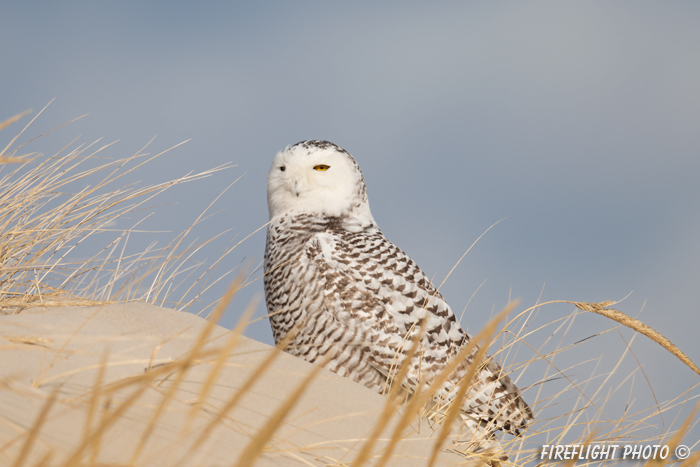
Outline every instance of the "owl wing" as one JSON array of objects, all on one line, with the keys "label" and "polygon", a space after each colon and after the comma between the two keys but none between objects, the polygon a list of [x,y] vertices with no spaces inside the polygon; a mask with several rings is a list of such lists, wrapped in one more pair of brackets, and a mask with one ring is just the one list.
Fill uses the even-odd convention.
[{"label": "owl wing", "polygon": [[[427,321],[420,356],[414,360],[405,384],[410,391],[415,391],[421,379],[430,381],[442,370],[449,360],[470,338],[460,327],[450,307],[421,270],[406,254],[377,231],[376,233],[338,231],[315,234],[307,244],[306,257],[313,264],[324,287],[324,306],[341,321],[352,321],[352,327],[361,329],[360,340],[354,344],[364,346],[372,366],[389,379],[411,345],[411,339],[420,329],[419,321],[423,316]],[[489,358],[476,377],[473,388],[464,403],[464,410],[480,421],[487,421],[499,429],[517,432],[532,416],[532,412],[521,397],[517,388],[494,360]],[[455,381],[447,383],[440,397],[454,398]],[[467,368],[476,352],[476,348],[464,363],[463,368]],[[464,376],[464,370],[456,374],[457,381]]]}]

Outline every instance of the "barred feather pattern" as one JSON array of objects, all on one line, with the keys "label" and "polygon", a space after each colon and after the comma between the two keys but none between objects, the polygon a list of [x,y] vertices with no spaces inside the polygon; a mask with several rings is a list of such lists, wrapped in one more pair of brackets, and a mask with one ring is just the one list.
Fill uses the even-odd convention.
[{"label": "barred feather pattern", "polygon": [[[443,370],[450,360],[471,338],[460,326],[448,304],[415,262],[384,236],[369,213],[365,186],[360,172],[357,179],[359,186],[342,212],[329,213],[297,208],[274,212],[271,204],[272,220],[268,227],[264,267],[264,288],[274,339],[278,343],[293,331],[285,351],[310,362],[324,363],[328,369],[378,392],[385,392],[414,337],[425,326],[420,353],[411,360],[407,379],[401,383],[409,393],[417,390],[420,384],[429,383]],[[534,416],[516,386],[495,360],[487,356],[474,377],[471,388],[461,403],[464,422],[474,429],[485,426],[490,436],[496,430],[518,434]],[[348,153],[331,143],[320,141],[306,141],[284,150],[297,158],[281,158],[283,170],[303,155],[317,157],[317,153],[331,152],[352,159],[351,170],[359,171],[357,164]],[[475,349],[453,372],[436,397],[445,402],[452,401],[479,348]],[[278,169],[273,163],[271,178]]]}]

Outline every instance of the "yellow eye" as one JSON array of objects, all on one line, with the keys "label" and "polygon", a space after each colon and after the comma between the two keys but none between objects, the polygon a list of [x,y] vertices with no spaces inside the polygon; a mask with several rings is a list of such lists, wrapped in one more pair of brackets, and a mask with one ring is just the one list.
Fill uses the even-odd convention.
[{"label": "yellow eye", "polygon": [[331,166],[321,164],[314,167],[314,170],[321,171],[325,171],[329,169],[330,167]]}]

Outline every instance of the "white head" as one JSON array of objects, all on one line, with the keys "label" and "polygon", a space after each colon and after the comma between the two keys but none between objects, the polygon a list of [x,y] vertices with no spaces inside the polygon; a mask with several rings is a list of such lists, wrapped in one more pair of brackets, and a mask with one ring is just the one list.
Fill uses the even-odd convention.
[{"label": "white head", "polygon": [[320,214],[332,217],[348,216],[360,220],[373,222],[368,203],[365,185],[359,166],[349,153],[338,146],[327,141],[309,140],[287,147],[275,156],[268,178],[268,206],[271,219],[287,212],[292,211]]}]

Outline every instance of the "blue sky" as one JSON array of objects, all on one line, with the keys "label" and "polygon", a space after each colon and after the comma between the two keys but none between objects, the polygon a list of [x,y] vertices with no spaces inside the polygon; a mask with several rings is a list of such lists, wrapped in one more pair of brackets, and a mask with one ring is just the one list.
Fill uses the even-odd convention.
[{"label": "blue sky", "polygon": [[[4,4],[0,15],[1,119],[55,101],[32,127],[31,136],[86,113],[91,115],[34,143],[30,149],[50,153],[77,137],[83,142],[120,140],[108,153],[113,157],[131,155],[157,134],[152,153],[191,139],[128,180],[151,184],[232,162],[238,166],[201,183],[177,187],[160,199],[165,205],[149,221],[151,230],[182,231],[232,180],[244,175],[217,203],[218,213],[195,232],[203,240],[228,229],[241,238],[267,222],[265,187],[268,167],[278,149],[304,139],[328,139],[353,153],[364,173],[373,213],[385,235],[408,253],[438,284],[475,239],[502,218],[474,247],[440,290],[458,314],[471,299],[462,324],[476,331],[512,297],[521,299],[521,309],[541,300],[601,301],[628,298],[617,307],[655,328],[699,363],[700,210],[700,53],[699,4],[695,2],[436,2],[338,3],[320,2],[68,2]],[[693,373],[657,345],[638,335],[633,346],[658,400],[668,400],[693,385]],[[615,331],[578,346],[569,363],[584,355],[599,358],[601,369],[614,366],[633,333]],[[264,248],[263,231],[243,243],[228,259],[227,269],[247,260],[260,263]],[[600,316],[578,316],[566,344],[610,328],[612,324]],[[263,290],[259,280],[244,291],[227,313],[223,324],[232,327],[246,303]],[[654,404],[651,390],[638,370],[633,391],[639,408]],[[569,305],[542,308],[535,322],[545,322],[572,313]],[[249,329],[250,336],[271,344],[269,327],[263,320]],[[629,354],[618,371],[623,378],[638,367]],[[202,261],[215,259],[228,240],[202,252]],[[167,243],[174,234],[160,233],[139,241]],[[531,336],[533,346],[546,339],[547,334]],[[537,380],[525,374],[521,379],[529,385]],[[0,135],[6,142],[13,129]]]}]

